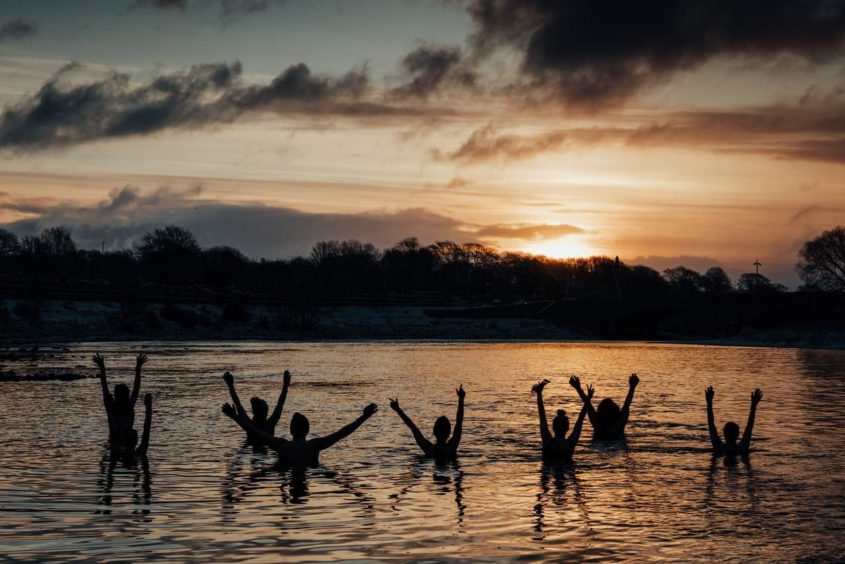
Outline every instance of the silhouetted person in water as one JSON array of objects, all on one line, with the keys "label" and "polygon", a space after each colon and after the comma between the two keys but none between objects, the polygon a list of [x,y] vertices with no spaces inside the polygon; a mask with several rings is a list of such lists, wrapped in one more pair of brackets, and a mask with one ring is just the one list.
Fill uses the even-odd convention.
[{"label": "silhouetted person in water", "polygon": [[[542,394],[545,387],[550,381],[546,379],[532,386],[532,392],[536,394],[542,444],[542,455],[545,462],[571,462],[574,451],[580,437],[584,418],[587,412],[587,407],[593,395],[594,391],[592,386],[588,386],[584,402],[570,436],[567,439],[566,434],[569,428],[569,420],[564,410],[558,410],[552,422],[553,435],[549,431]],[[570,384],[574,387],[580,387],[580,381],[574,375],[570,380]]]},{"label": "silhouetted person in water", "polygon": [[723,443],[718,434],[714,421],[713,406],[714,389],[711,385],[705,391],[707,406],[708,428],[714,454],[732,457],[737,455],[746,456],[750,453],[750,446],[755,418],[757,405],[763,397],[760,389],[756,389],[751,395],[751,405],[744,433],[741,440],[737,443],[739,436],[739,427],[737,423],[730,421],[724,425],[723,432],[725,440]]},{"label": "silhouetted person in water", "polygon": [[[130,431],[134,431],[134,408],[139,394],[141,381],[141,369],[147,360],[147,356],[142,353],[137,356],[135,370],[135,375],[132,392],[125,384],[117,384],[114,388],[114,394],[110,393],[108,389],[104,359],[100,354],[95,354],[92,359],[99,370],[103,399],[108,419],[109,431],[109,443],[115,446],[130,438]],[[137,433],[135,433],[135,440],[137,443]]]},{"label": "silhouetted person in water", "polygon": [[[267,402],[257,397],[252,397],[250,401],[252,410],[251,424],[260,430],[272,436],[275,434],[275,429],[281,416],[291,380],[291,373],[286,370],[283,376],[283,386],[272,414],[268,417],[269,408]],[[241,403],[234,386],[234,379],[231,373],[227,371],[223,376],[229,390],[234,407],[240,415],[248,416]],[[254,445],[259,445],[263,442],[256,437],[254,433],[247,431],[247,443]]]},{"label": "silhouetted person in water", "polygon": [[621,410],[611,398],[605,398],[600,402],[597,409],[593,408],[591,400],[584,392],[581,387],[578,378],[574,378],[569,381],[586,405],[587,409],[587,415],[593,427],[593,440],[614,440],[623,439],[626,425],[628,421],[630,408],[639,379],[636,374],[632,374],[629,379],[629,390]]},{"label": "silhouetted person in water", "polygon": [[143,429],[140,444],[138,444],[138,436],[137,431],[133,428],[129,428],[124,430],[119,442],[110,444],[111,457],[113,461],[122,460],[126,466],[134,466],[137,459],[145,459],[149,444],[152,415],[152,395],[148,393],[144,396],[145,414]]},{"label": "silhouetted person in water", "polygon": [[222,407],[222,412],[231,418],[246,431],[278,453],[279,457],[278,465],[299,467],[310,466],[319,466],[319,453],[353,433],[360,425],[374,414],[378,408],[374,403],[365,407],[361,416],[351,423],[331,434],[321,438],[306,439],[310,429],[309,419],[301,414],[295,412],[291,419],[290,426],[291,440],[276,437],[256,427],[244,413],[240,413],[230,404],[226,403]]},{"label": "silhouetted person in water", "polygon": [[454,432],[452,432],[451,424],[446,416],[439,416],[434,423],[433,432],[435,439],[435,444],[426,439],[414,423],[404,412],[399,405],[398,399],[390,399],[390,407],[396,412],[411,431],[417,444],[428,457],[432,457],[437,461],[442,462],[456,459],[458,447],[461,439],[464,407],[465,392],[461,385],[456,391],[458,398],[458,404]]}]

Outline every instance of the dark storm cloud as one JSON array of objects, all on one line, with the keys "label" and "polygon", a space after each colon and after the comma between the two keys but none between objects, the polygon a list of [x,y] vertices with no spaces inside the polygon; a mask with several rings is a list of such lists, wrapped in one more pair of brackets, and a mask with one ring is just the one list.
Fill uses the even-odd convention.
[{"label": "dark storm cloud", "polygon": [[478,76],[463,63],[462,50],[456,46],[447,46],[425,45],[417,48],[406,55],[401,62],[404,73],[410,78],[406,83],[394,89],[392,93],[399,96],[409,96],[424,99],[433,93],[448,86],[462,88],[472,88],[476,83]]},{"label": "dark storm cloud", "polygon": [[0,24],[0,42],[8,40],[17,40],[25,38],[35,34],[37,30],[37,23],[27,21],[17,18],[19,19],[12,19]]},{"label": "dark storm cloud", "polygon": [[578,227],[564,225],[473,225],[421,208],[387,211],[376,210],[359,213],[310,213],[294,209],[251,203],[237,204],[220,202],[204,197],[200,185],[181,190],[165,187],[146,193],[133,185],[112,189],[106,199],[94,205],[82,205],[43,199],[4,197],[0,200],[0,209],[24,213],[32,217],[1,226],[22,236],[36,233],[46,227],[61,225],[68,226],[82,248],[98,248],[104,240],[108,249],[130,248],[145,233],[166,224],[177,224],[192,231],[203,246],[232,245],[250,256],[268,258],[307,255],[314,243],[323,240],[359,239],[384,249],[409,236],[415,236],[426,243],[447,239],[459,242],[505,239],[549,239],[582,232]]},{"label": "dark storm cloud", "polygon": [[678,72],[693,69],[713,58],[721,56],[758,59],[787,54],[815,61],[839,53],[845,36],[845,0],[654,0],[635,2],[624,0],[473,0],[467,8],[478,29],[470,40],[478,54],[487,54],[501,46],[514,47],[520,54],[522,75],[534,90],[574,106],[597,107],[622,102],[644,89],[669,79]]},{"label": "dark storm cloud", "polygon": [[22,151],[76,144],[100,139],[149,134],[172,128],[197,128],[231,122],[246,113],[260,111],[288,114],[333,114],[366,115],[386,114],[397,110],[370,103],[358,104],[368,85],[367,69],[354,70],[338,78],[313,74],[305,64],[292,65],[267,85],[246,85],[241,81],[241,63],[217,63],[192,66],[185,70],[162,75],[142,84],[134,85],[127,74],[113,73],[102,80],[81,84],[66,84],[62,79],[69,67],[63,68],[35,94],[5,108],[0,117],[0,147]]}]

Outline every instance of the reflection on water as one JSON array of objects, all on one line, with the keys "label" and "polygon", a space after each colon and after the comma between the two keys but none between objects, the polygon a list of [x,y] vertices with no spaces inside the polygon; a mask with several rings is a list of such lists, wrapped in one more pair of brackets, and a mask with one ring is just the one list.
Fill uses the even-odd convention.
[{"label": "reflection on water", "polygon": [[[95,350],[107,356],[112,382],[130,381],[135,352],[151,354],[143,389],[157,396],[149,459],[126,464],[103,450],[106,432],[97,380],[0,384],[0,520],[0,554],[12,559],[136,559],[140,553],[153,558],[222,560],[249,559],[487,558],[584,559],[840,560],[845,557],[842,534],[845,523],[845,352],[630,344],[352,344],[194,343],[188,344],[108,343],[71,346],[69,351],[44,361],[45,365],[93,371],[87,361]],[[311,416],[313,435],[331,432],[359,414],[361,405],[374,400],[384,408],[349,438],[324,454],[323,467],[302,472],[274,469],[275,455],[243,445],[243,433],[218,411],[228,394],[220,376],[225,369],[235,371],[242,394],[275,397],[285,368],[293,370],[294,380],[278,431],[286,434],[288,417],[297,410]],[[592,446],[583,436],[572,466],[542,465],[531,383],[550,377],[547,401],[575,413],[581,404],[565,380],[571,372],[596,386],[596,399],[624,397],[630,372],[641,375],[625,443]],[[454,411],[454,388],[462,382],[467,392],[467,411],[459,464],[439,466],[421,457],[401,421],[387,408],[387,398],[396,396],[423,422]],[[763,388],[751,458],[732,461],[710,456],[703,391],[708,384],[715,385],[717,427],[731,418],[744,426],[750,390]]]}]

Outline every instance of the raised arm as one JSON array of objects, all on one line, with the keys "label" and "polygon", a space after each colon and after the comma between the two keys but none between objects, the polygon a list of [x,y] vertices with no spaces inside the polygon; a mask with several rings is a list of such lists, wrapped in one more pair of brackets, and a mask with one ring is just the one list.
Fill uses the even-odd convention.
[{"label": "raised arm", "polygon": [[132,391],[130,397],[130,403],[134,406],[136,403],[139,395],[141,382],[141,369],[147,360],[146,354],[142,353],[136,357],[135,374]]},{"label": "raised arm", "polygon": [[144,396],[145,416],[142,436],[140,444],[136,450],[136,456],[145,456],[148,449],[150,436],[152,415],[152,395],[148,393]]},{"label": "raised arm", "polygon": [[715,423],[713,409],[714,388],[711,386],[705,389],[705,393],[707,408],[708,429],[711,442],[714,451],[721,451],[723,448],[723,444],[718,434]]},{"label": "raised arm", "polygon": [[390,406],[400,417],[405,424],[411,431],[416,442],[421,449],[428,455],[432,447],[432,443],[426,439],[422,433],[414,423],[399,406],[398,399],[390,399]]},{"label": "raised arm", "polygon": [[235,422],[245,431],[256,437],[263,443],[273,448],[277,448],[288,441],[282,438],[276,437],[260,429],[253,424],[249,417],[242,413],[239,413],[233,405],[227,403],[222,406],[221,411]]},{"label": "raised arm", "polygon": [[462,427],[464,416],[465,391],[463,389],[461,384],[460,386],[456,391],[458,398],[458,404],[456,416],[456,420],[452,436],[448,442],[452,449],[457,449],[461,440],[462,432]]},{"label": "raised arm", "polygon": [[550,381],[545,379],[532,386],[532,392],[536,394],[541,438],[544,443],[548,440],[552,440],[552,437],[548,427],[547,419],[544,406],[543,396],[542,396],[544,388]]},{"label": "raised arm", "polygon": [[111,394],[108,388],[104,358],[98,353],[92,357],[92,360],[98,369],[100,379],[103,401],[107,411],[110,410],[110,406]]},{"label": "raised arm", "polygon": [[587,408],[587,415],[591,423],[594,424],[596,415],[596,411],[591,402],[591,397],[588,397],[582,389],[579,377],[575,376],[572,376],[569,381],[570,385],[575,389],[581,399],[585,404]]},{"label": "raised arm", "polygon": [[335,432],[323,437],[312,439],[308,442],[311,446],[319,450],[323,450],[330,447],[336,443],[342,440],[354,432],[361,424],[372,416],[376,412],[378,408],[376,404],[372,403],[365,407],[361,415],[354,421]]},{"label": "raised arm", "polygon": [[234,406],[238,414],[245,416],[247,416],[247,414],[241,403],[237,393],[234,386],[234,379],[232,374],[228,371],[224,373],[223,378],[226,384],[228,389]]},{"label": "raised arm", "polygon": [[283,377],[283,385],[282,390],[278,398],[276,406],[269,419],[268,423],[271,427],[275,428],[282,414],[284,404],[286,400],[291,379],[291,373],[285,369]]},{"label": "raised arm", "polygon": [[756,413],[757,404],[762,400],[762,392],[760,389],[756,389],[751,395],[751,405],[747,422],[744,433],[739,446],[740,451],[744,453],[748,452],[750,445]]},{"label": "raised arm", "polygon": [[573,452],[578,443],[582,429],[584,419],[588,411],[588,404],[589,406],[594,392],[594,388],[588,384],[586,398],[588,399],[584,403],[580,411],[572,431],[568,439],[570,446],[570,450]]},{"label": "raised arm", "polygon": [[618,429],[618,432],[623,432],[628,421],[630,411],[630,407],[635,393],[635,390],[639,382],[639,379],[636,372],[629,377],[629,390],[622,408],[619,421],[617,425]]}]

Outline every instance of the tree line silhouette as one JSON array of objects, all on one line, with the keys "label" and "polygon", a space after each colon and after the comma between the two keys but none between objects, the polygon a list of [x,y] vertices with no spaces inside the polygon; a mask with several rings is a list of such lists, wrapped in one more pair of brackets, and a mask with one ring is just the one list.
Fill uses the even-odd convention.
[{"label": "tree line silhouette", "polygon": [[[0,229],[0,283],[49,287],[99,289],[118,288],[143,293],[158,293],[179,288],[193,292],[220,292],[254,294],[296,300],[399,297],[431,296],[451,300],[496,300],[505,301],[572,298],[691,296],[708,294],[753,293],[778,293],[788,289],[757,273],[744,273],[734,283],[722,268],[715,266],[703,273],[681,266],[659,272],[645,265],[630,265],[606,256],[560,259],[497,250],[481,244],[440,241],[425,246],[412,236],[384,250],[356,240],[324,241],[315,244],[309,256],[286,259],[252,259],[228,245],[202,248],[193,234],[179,226],[168,226],[146,233],[132,249],[102,251],[79,249],[67,227],[48,227],[39,234],[20,238],[8,230]],[[804,244],[796,267],[804,283],[802,290],[845,290],[845,228],[837,227]]]}]

